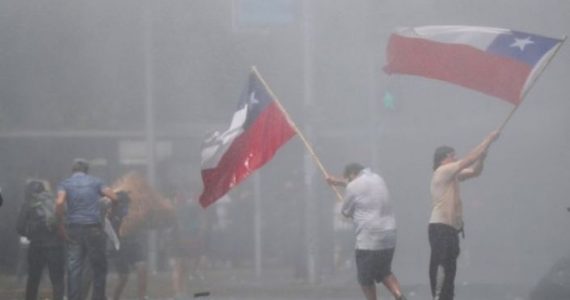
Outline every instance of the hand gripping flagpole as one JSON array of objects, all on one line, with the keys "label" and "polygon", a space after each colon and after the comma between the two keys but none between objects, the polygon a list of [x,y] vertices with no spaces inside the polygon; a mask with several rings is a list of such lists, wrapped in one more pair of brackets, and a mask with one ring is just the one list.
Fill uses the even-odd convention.
[{"label": "hand gripping flagpole", "polygon": [[520,104],[522,103],[522,101],[527,95],[530,90],[534,85],[543,72],[559,50],[564,42],[566,41],[567,37],[568,36],[564,35],[561,40],[561,41],[556,47],[552,55],[548,58],[547,62],[543,65],[539,71],[538,75],[533,78],[528,87],[524,92],[519,103],[519,104],[515,105],[514,107],[503,122],[497,131],[501,132],[504,128],[515,112]]},{"label": "hand gripping flagpole", "polygon": [[[328,175],[328,173],[318,157],[315,152],[313,148],[309,142],[294,122],[293,122],[288,113],[282,105],[277,97],[263,78],[255,66],[252,66],[252,71],[258,78],[267,90],[281,111],[285,116],[287,120],[292,127],[300,138],[307,149],[309,153],[319,168],[325,179]],[[342,196],[335,186],[330,185],[337,197],[339,201],[344,200]]]}]

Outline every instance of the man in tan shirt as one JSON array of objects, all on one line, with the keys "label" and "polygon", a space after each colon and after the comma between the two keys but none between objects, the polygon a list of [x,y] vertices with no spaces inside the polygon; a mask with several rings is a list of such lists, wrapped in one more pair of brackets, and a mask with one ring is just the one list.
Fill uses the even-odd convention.
[{"label": "man in tan shirt", "polygon": [[488,148],[498,137],[499,131],[493,131],[485,138],[483,142],[473,149],[468,155],[461,159],[455,158],[455,150],[448,146],[440,146],[435,150],[434,157],[433,174],[430,189],[433,203],[433,207],[428,229],[431,252],[429,272],[432,295],[434,300],[452,300],[454,296],[454,282],[456,271],[456,264],[459,253],[459,241],[458,234],[463,231],[462,205],[459,188],[459,182],[471,178],[478,176],[481,172]]}]

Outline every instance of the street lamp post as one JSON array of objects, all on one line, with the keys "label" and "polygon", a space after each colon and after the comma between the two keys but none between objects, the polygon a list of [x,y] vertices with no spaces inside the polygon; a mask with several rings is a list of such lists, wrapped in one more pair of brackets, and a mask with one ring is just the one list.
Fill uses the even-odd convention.
[{"label": "street lamp post", "polygon": [[[152,13],[151,0],[146,0],[142,2],[143,4],[143,35],[144,63],[145,119],[146,159],[147,163],[146,174],[151,186],[156,186],[156,144],[154,102],[153,49],[152,45],[153,38]],[[149,248],[149,269],[154,272],[157,270],[157,233],[153,229],[149,234],[149,238],[148,242]]]}]

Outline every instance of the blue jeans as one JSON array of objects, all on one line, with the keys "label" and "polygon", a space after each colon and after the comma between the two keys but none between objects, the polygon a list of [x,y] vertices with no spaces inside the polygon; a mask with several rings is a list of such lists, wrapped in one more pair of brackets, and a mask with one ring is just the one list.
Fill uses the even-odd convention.
[{"label": "blue jeans", "polygon": [[67,243],[67,259],[68,281],[68,300],[82,300],[82,282],[83,270],[85,263],[89,262],[93,273],[93,287],[92,300],[105,300],[107,266],[106,249],[106,236],[101,226],[97,224],[91,225],[80,225],[70,224],[67,229],[70,240]]}]

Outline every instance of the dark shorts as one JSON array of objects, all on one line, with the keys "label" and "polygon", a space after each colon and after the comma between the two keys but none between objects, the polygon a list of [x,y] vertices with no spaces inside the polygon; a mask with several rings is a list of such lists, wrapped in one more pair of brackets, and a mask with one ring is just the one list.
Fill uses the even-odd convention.
[{"label": "dark shorts", "polygon": [[134,268],[137,263],[141,262],[145,262],[147,258],[147,242],[144,235],[136,238],[122,238],[119,250],[111,252],[112,254],[117,272],[120,274],[127,274],[131,272]]},{"label": "dark shorts", "polygon": [[392,273],[391,266],[395,248],[388,248],[390,249],[376,250],[356,250],[355,254],[356,258],[357,274],[359,284],[363,286],[368,286],[372,285],[376,282],[381,282],[384,278]]}]

